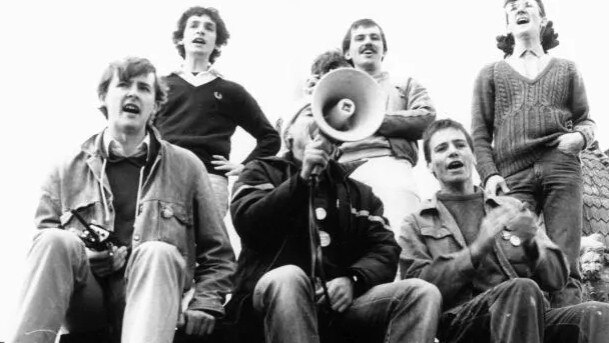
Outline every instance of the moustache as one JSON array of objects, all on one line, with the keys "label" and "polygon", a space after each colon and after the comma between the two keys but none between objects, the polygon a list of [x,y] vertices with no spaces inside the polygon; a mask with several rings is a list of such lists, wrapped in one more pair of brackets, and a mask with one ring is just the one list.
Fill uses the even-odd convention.
[{"label": "moustache", "polygon": [[379,52],[378,51],[377,47],[371,44],[367,44],[361,47],[360,46],[359,52],[361,53],[365,51],[366,50],[370,50],[375,53]]}]

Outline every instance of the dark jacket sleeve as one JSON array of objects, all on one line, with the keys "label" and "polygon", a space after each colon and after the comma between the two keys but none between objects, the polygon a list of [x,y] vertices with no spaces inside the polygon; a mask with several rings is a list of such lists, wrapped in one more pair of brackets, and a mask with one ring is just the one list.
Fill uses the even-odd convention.
[{"label": "dark jacket sleeve", "polygon": [[494,63],[482,69],[475,82],[472,107],[472,136],[477,163],[477,169],[483,185],[490,176],[495,175],[499,173],[493,158],[493,146],[492,146],[494,130],[495,104],[495,93],[493,79],[493,75]]},{"label": "dark jacket sleeve", "polygon": [[426,244],[424,236],[421,233],[421,228],[415,214],[411,214],[405,219],[400,228],[398,242],[402,249],[400,257],[400,270],[402,279],[411,278],[420,278],[433,284],[436,285],[445,299],[453,299],[464,287],[468,287],[475,274],[475,270],[471,258],[470,250],[466,248],[455,252],[449,252],[433,257]]},{"label": "dark jacket sleeve", "polygon": [[308,189],[305,181],[296,174],[281,182],[274,181],[265,166],[265,162],[256,160],[247,164],[234,185],[231,207],[232,220],[236,230],[243,242],[251,247],[263,245],[271,238],[277,238],[283,235],[282,229],[288,230],[291,226],[287,225],[289,220],[307,206]]},{"label": "dark jacket sleeve", "polygon": [[216,203],[208,176],[202,164],[192,169],[197,171],[195,180],[196,190],[193,201],[195,223],[194,224],[196,244],[196,265],[194,274],[195,288],[194,296],[189,305],[189,309],[202,310],[209,312],[217,316],[224,316],[224,310],[223,305],[226,295],[232,291],[232,283],[230,279],[235,269],[235,256],[222,218]]},{"label": "dark jacket sleeve", "polygon": [[387,221],[383,216],[383,206],[381,201],[370,190],[371,204],[369,209],[359,210],[352,211],[353,219],[363,234],[362,239],[364,243],[364,254],[354,263],[348,268],[348,272],[359,277],[355,287],[355,294],[358,295],[377,285],[390,282],[395,278],[400,251],[400,248],[394,238],[394,234],[387,225]]},{"label": "dark jacket sleeve", "polygon": [[262,157],[274,156],[279,151],[281,143],[279,135],[270,123],[254,98],[244,89],[242,89],[240,112],[236,115],[242,128],[256,139],[256,146],[252,151],[241,164],[245,164],[257,158]]},{"label": "dark jacket sleeve", "polygon": [[380,127],[377,133],[385,137],[397,137],[415,141],[422,138],[422,135],[425,130],[435,119],[436,113],[435,109],[426,89],[414,79],[408,78],[405,87],[398,87],[400,94],[405,100],[406,104],[406,108],[386,114]]}]

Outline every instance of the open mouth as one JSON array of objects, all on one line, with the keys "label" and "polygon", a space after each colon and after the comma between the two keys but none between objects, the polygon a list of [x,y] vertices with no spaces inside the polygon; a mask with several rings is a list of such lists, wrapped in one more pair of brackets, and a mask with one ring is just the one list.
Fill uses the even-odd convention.
[{"label": "open mouth", "polygon": [[448,170],[451,170],[458,169],[464,166],[464,164],[460,161],[454,161],[450,163],[449,163],[447,167]]},{"label": "open mouth", "polygon": [[123,105],[122,110],[122,111],[135,114],[139,114],[141,111],[139,107],[139,106],[130,103],[128,104]]},{"label": "open mouth", "polygon": [[193,38],[193,43],[198,44],[204,44],[206,43],[204,39],[202,38],[195,38],[194,40]]},{"label": "open mouth", "polygon": [[518,25],[528,24],[530,22],[529,18],[524,16],[519,16],[521,17],[517,17],[516,22],[517,26]]}]

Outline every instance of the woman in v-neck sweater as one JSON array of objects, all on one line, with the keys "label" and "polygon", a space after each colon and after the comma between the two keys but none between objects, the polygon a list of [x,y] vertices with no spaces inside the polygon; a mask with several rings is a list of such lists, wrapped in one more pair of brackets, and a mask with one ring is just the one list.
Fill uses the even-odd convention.
[{"label": "woman in v-neck sweater", "polygon": [[546,51],[558,45],[551,23],[547,21],[542,0],[506,0],[504,6],[509,34],[498,38],[498,47],[505,52],[505,58],[484,67],[476,79],[472,111],[472,134],[477,162],[477,169],[486,191],[492,194],[506,193],[526,203],[535,213],[542,214],[548,235],[566,253],[570,267],[570,279],[565,289],[551,294],[552,306],[557,307],[581,303],[582,292],[578,258],[582,226],[582,182],[579,152],[594,141],[595,123],[589,118],[589,109],[583,81],[573,62],[563,59],[549,56]]}]

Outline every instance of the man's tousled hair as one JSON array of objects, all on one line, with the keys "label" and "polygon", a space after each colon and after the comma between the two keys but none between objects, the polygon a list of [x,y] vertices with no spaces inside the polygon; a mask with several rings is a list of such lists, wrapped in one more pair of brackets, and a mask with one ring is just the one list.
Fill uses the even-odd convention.
[{"label": "man's tousled hair", "polygon": [[[183,37],[186,24],[189,18],[193,16],[199,16],[206,15],[216,24],[216,46],[218,47],[226,45],[230,35],[224,22],[218,11],[212,7],[206,7],[196,6],[188,9],[182,14],[177,23],[177,28],[173,33],[173,42],[181,57],[185,58],[185,52],[184,45],[180,43]],[[221,51],[215,47],[209,58],[209,62],[213,64],[220,55]]]},{"label": "man's tousled hair", "polygon": [[[105,99],[109,86],[115,74],[120,80],[127,81],[139,76],[146,75],[153,73],[155,76],[154,90],[155,100],[158,109],[167,100],[167,88],[163,80],[158,77],[156,69],[152,63],[148,59],[139,57],[125,57],[127,58],[110,63],[103,73],[98,85],[97,90],[98,96],[100,100]],[[101,105],[100,110],[107,119],[108,116],[106,105]]]}]

